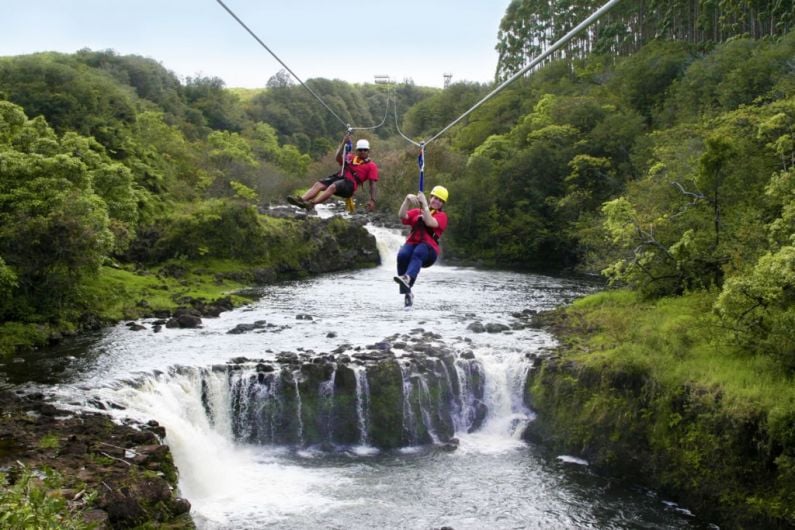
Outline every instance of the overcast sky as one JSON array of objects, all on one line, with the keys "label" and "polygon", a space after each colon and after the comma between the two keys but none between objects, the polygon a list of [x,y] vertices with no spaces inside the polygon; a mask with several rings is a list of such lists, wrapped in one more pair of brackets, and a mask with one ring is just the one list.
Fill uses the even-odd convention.
[{"label": "overcast sky", "polygon": [[[411,77],[418,86],[442,87],[445,73],[452,73],[452,81],[491,82],[497,63],[496,43],[499,24],[511,0],[352,0],[344,3],[325,0],[222,0],[302,80],[319,77],[358,83],[372,83],[375,75],[388,75],[397,82]],[[198,75],[222,78],[228,87],[261,87],[283,67],[236,22],[216,0],[0,0],[2,27],[0,34],[0,56],[17,55],[43,51],[74,52],[84,47],[94,50],[112,49],[121,54],[136,54],[155,59],[181,77]]]}]

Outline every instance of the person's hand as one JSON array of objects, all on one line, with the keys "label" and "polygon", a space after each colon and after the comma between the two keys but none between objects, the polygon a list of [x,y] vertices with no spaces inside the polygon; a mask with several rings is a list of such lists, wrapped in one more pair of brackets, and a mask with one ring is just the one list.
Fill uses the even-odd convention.
[{"label": "person's hand", "polygon": [[366,208],[368,212],[370,212],[374,211],[376,206],[376,202],[373,198],[369,199],[366,205]]},{"label": "person's hand", "polygon": [[419,203],[422,208],[428,208],[428,205],[427,200],[423,192],[421,190],[416,196],[417,199]]},{"label": "person's hand", "polygon": [[419,202],[416,195],[412,194],[407,194],[405,198],[406,205],[410,208],[416,208],[419,206]]}]

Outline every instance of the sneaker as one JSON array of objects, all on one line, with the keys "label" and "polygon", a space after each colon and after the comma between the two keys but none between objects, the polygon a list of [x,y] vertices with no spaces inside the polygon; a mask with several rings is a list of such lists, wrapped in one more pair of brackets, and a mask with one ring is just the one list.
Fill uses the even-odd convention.
[{"label": "sneaker", "polygon": [[394,281],[398,283],[400,287],[400,294],[406,294],[411,292],[410,278],[406,274],[401,276],[394,276]]},{"label": "sneaker", "polygon": [[404,307],[408,308],[412,306],[413,306],[413,300],[414,296],[413,293],[409,292],[405,294],[404,299]]}]

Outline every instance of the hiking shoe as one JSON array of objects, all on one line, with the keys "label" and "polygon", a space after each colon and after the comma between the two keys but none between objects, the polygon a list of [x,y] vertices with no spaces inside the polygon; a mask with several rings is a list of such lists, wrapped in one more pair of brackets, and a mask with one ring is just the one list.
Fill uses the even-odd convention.
[{"label": "hiking shoe", "polygon": [[414,296],[413,293],[409,292],[405,294],[404,299],[404,308],[408,308],[413,306],[413,300]]},{"label": "hiking shoe", "polygon": [[400,287],[400,294],[406,294],[411,292],[410,278],[406,274],[401,276],[393,276],[394,281],[398,283]]},{"label": "hiking shoe", "polygon": [[300,197],[296,196],[288,196],[287,198],[287,202],[291,204],[300,208],[306,209],[307,205],[305,201]]}]

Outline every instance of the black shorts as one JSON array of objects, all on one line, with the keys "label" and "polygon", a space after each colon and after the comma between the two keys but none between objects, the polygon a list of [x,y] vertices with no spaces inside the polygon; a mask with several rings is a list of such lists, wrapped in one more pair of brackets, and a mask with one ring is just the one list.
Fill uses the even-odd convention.
[{"label": "black shorts", "polygon": [[318,181],[328,187],[334,184],[336,185],[334,195],[346,198],[352,197],[354,193],[354,185],[352,181],[344,177],[342,177],[337,174],[334,174]]}]

